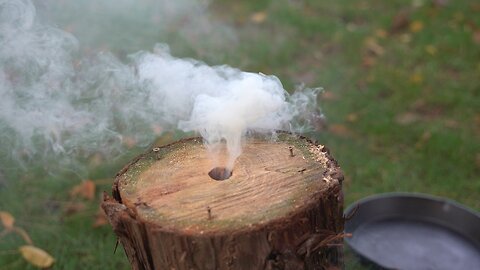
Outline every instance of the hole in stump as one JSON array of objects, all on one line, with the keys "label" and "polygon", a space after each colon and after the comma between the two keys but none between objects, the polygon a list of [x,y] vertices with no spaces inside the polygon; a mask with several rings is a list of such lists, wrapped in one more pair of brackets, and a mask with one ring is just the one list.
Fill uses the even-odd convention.
[{"label": "hole in stump", "polygon": [[208,174],[211,178],[218,181],[222,181],[227,179],[232,175],[232,171],[228,170],[227,168],[221,167],[216,167],[212,169]]}]

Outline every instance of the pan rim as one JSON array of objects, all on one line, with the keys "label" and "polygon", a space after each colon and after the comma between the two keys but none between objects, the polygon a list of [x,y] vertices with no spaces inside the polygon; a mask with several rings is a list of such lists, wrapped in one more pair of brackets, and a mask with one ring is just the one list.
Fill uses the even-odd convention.
[{"label": "pan rim", "polygon": [[406,198],[410,197],[411,198],[424,199],[436,201],[440,203],[448,203],[454,206],[464,210],[475,216],[480,219],[480,213],[476,211],[472,208],[462,204],[452,199],[447,198],[433,195],[424,193],[414,192],[388,192],[386,193],[374,194],[360,199],[351,204],[344,210],[344,214],[347,216],[359,205],[364,204],[368,202],[380,199],[396,197],[402,198]]}]

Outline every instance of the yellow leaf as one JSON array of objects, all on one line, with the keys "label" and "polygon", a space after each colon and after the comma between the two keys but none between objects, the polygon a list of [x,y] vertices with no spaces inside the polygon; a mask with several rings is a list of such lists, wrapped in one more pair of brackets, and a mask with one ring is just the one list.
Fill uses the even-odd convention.
[{"label": "yellow leaf", "polygon": [[411,32],[416,33],[422,30],[423,28],[423,22],[416,20],[411,23],[409,27]]},{"label": "yellow leaf", "polygon": [[258,12],[254,13],[251,17],[251,21],[258,24],[262,23],[266,20],[267,16],[268,15],[264,12]]},{"label": "yellow leaf", "polygon": [[410,78],[410,81],[415,84],[419,84],[423,82],[423,77],[422,75],[418,73],[414,73]]},{"label": "yellow leaf", "polygon": [[427,45],[425,48],[426,52],[430,54],[431,55],[435,55],[437,51],[437,49],[432,45]]},{"label": "yellow leaf", "polygon": [[43,250],[34,246],[28,245],[24,245],[19,248],[19,250],[24,259],[33,265],[40,268],[47,268],[53,265],[54,261],[55,261],[53,257]]},{"label": "yellow leaf", "polygon": [[13,216],[9,213],[4,211],[0,211],[0,219],[2,223],[5,228],[5,229],[10,230],[13,228],[15,220]]}]

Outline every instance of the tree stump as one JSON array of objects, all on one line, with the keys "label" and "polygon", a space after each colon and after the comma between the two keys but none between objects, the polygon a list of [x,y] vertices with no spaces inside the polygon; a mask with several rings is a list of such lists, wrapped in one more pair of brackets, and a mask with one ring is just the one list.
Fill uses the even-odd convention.
[{"label": "tree stump", "polygon": [[[256,137],[247,139],[242,153],[237,160],[232,172],[215,166],[201,138],[184,139],[162,147],[155,147],[134,160],[117,174],[113,187],[113,199],[105,195],[102,206],[129,259],[133,269],[199,270],[208,269],[324,269],[340,265],[342,253],[341,245],[344,222],[343,215],[343,197],[341,187],[343,176],[336,162],[325,147],[314,143],[305,137],[280,132],[275,140]],[[220,158],[225,157],[226,153],[221,152]]]}]

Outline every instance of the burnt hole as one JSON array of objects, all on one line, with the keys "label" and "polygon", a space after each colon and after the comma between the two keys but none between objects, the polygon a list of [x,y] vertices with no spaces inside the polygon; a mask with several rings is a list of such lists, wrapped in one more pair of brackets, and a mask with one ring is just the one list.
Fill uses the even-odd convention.
[{"label": "burnt hole", "polygon": [[232,173],[233,172],[227,169],[228,168],[220,167],[216,167],[212,169],[208,174],[211,178],[215,180],[220,181],[226,180],[231,177]]},{"label": "burnt hole", "polygon": [[281,254],[275,251],[273,251],[267,256],[267,260],[269,260],[276,261],[277,259],[280,255]]}]

